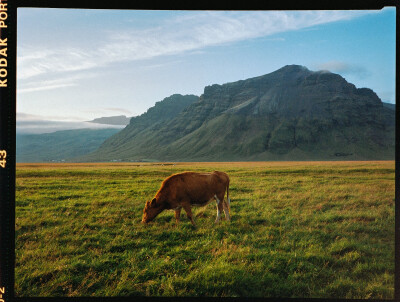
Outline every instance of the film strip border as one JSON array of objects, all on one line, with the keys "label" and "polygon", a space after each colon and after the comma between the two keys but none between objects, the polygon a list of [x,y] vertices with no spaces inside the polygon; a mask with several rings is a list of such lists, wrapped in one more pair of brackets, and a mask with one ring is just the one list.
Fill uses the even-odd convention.
[{"label": "film strip border", "polygon": [[17,21],[15,1],[5,0],[0,0],[0,302],[13,300],[14,294],[15,236],[15,168],[16,118],[16,27]]}]

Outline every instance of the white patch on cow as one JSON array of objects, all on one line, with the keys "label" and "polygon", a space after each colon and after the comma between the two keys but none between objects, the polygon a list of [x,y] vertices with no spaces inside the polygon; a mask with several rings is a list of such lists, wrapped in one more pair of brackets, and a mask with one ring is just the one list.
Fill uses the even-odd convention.
[{"label": "white patch on cow", "polygon": [[217,217],[215,223],[218,223],[220,219],[221,215],[221,213],[218,207],[219,203],[221,202],[216,195],[215,193],[214,198],[216,199],[217,207]]}]

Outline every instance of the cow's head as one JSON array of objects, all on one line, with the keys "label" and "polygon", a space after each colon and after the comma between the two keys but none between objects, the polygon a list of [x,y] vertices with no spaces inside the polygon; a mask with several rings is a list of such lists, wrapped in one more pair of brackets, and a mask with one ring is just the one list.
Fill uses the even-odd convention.
[{"label": "cow's head", "polygon": [[163,209],[162,205],[158,204],[157,203],[156,198],[154,198],[150,201],[146,201],[146,203],[143,212],[142,223],[147,223],[153,220]]}]

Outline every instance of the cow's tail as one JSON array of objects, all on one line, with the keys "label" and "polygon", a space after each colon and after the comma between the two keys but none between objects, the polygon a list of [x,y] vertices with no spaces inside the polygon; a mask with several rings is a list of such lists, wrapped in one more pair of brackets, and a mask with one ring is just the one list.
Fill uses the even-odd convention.
[{"label": "cow's tail", "polygon": [[228,179],[227,188],[227,204],[229,215],[230,213],[230,201],[231,201],[229,197],[229,181]]}]

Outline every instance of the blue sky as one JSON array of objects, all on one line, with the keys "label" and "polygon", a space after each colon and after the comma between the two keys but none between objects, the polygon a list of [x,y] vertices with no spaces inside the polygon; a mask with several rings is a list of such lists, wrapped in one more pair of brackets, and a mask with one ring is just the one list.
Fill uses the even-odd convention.
[{"label": "blue sky", "polygon": [[18,8],[17,72],[17,118],[19,122],[42,121],[82,122],[101,116],[123,115],[132,116],[141,114],[158,101],[174,93],[202,95],[205,85],[221,84],[266,74],[289,64],[303,65],[312,70],[329,70],[341,75],[359,88],[366,87],[373,89],[383,101],[395,103],[395,8],[385,8],[379,11],[371,10],[351,11],[259,11],[255,12],[231,11],[169,11],[89,10],[35,8]]}]

